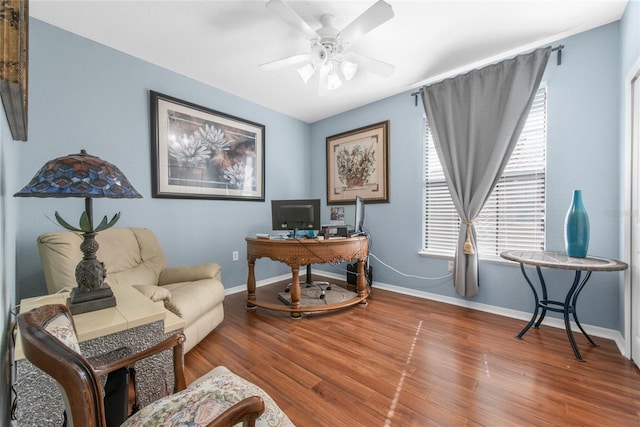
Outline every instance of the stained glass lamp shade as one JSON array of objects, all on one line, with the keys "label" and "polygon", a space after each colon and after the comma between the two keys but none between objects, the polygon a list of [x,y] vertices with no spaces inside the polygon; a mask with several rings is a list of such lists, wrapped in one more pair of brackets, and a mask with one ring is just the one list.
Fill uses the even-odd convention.
[{"label": "stained glass lamp shade", "polygon": [[79,153],[57,158],[47,162],[23,189],[13,196],[20,197],[52,197],[56,198],[69,197],[85,197],[85,210],[81,215],[79,228],[70,225],[56,211],[55,216],[60,225],[69,230],[83,233],[83,241],[80,247],[84,255],[76,269],[76,279],[78,287],[74,288],[67,303],[73,313],[76,314],[116,306],[115,298],[108,284],[104,282],[106,275],[104,264],[97,260],[96,253],[99,247],[94,237],[97,233],[113,226],[119,220],[120,212],[110,220],[105,216],[98,226],[94,228],[92,202],[93,198],[142,198],[118,167],[95,156],[87,154],[84,149]]}]

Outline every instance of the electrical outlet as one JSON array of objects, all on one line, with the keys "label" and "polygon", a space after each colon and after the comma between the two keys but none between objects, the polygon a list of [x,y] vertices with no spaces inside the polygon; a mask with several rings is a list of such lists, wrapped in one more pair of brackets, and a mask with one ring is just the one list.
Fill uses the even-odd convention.
[{"label": "electrical outlet", "polygon": [[448,272],[452,273],[454,269],[454,261],[448,261]]},{"label": "electrical outlet", "polygon": [[235,261],[239,261],[239,252],[237,251],[233,251],[232,254],[232,260]]}]

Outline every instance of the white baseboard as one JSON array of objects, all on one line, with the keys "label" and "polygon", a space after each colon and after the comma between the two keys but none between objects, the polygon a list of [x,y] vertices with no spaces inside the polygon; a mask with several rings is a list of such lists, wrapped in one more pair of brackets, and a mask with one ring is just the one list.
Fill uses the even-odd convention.
[{"label": "white baseboard", "polygon": [[[373,287],[375,288],[453,305],[525,321],[530,321],[532,314],[529,312],[525,312],[466,300],[417,290],[373,281]],[[609,339],[615,342],[622,356],[629,358],[625,350],[626,347],[624,338],[619,331],[586,324],[582,324],[583,328],[591,336]],[[279,276],[259,281],[256,284],[256,288],[285,280],[291,277],[289,273]],[[564,329],[564,320],[548,316],[543,320],[543,325],[557,328]],[[313,274],[331,279],[344,281],[346,276],[324,271],[315,270]],[[246,291],[246,285],[241,285],[229,289],[225,289],[225,295]],[[577,325],[573,322],[570,323],[573,330],[578,330]]]},{"label": "white baseboard", "polygon": [[[291,273],[286,274],[262,280],[256,282],[256,288],[257,288],[275,283],[286,280],[291,278]],[[242,285],[239,285],[232,288],[225,288],[225,295],[229,295],[241,292],[245,292],[247,289],[246,284]]]}]

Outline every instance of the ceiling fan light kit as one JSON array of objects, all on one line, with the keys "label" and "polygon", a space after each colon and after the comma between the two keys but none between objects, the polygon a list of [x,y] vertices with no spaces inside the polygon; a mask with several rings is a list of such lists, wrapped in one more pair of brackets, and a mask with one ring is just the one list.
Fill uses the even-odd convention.
[{"label": "ceiling fan light kit", "polygon": [[340,65],[342,73],[347,81],[351,80],[355,74],[358,68],[358,64],[355,63],[347,60],[343,60]]},{"label": "ceiling fan light kit", "polygon": [[310,52],[306,54],[299,54],[260,65],[261,69],[269,71],[306,62],[303,66],[296,69],[305,84],[315,75],[318,74],[318,86],[320,95],[332,90],[336,90],[342,86],[343,80],[350,81],[359,69],[364,69],[384,77],[390,76],[394,70],[394,66],[378,60],[351,52],[348,52],[349,60],[343,52],[348,42],[360,37],[392,18],[394,14],[391,6],[382,0],[378,1],[343,29],[339,31],[333,26],[334,16],[329,14],[323,14],[319,19],[322,27],[315,31],[294,11],[281,0],[270,0],[266,5],[269,9],[298,30],[304,33],[311,42]]},{"label": "ceiling fan light kit", "polygon": [[327,89],[330,90],[335,90],[341,87],[342,86],[342,82],[337,73],[333,69],[328,73],[327,80]]},{"label": "ceiling fan light kit", "polygon": [[306,84],[310,78],[314,75],[315,71],[315,68],[313,64],[309,63],[299,68],[297,71],[304,82]]}]

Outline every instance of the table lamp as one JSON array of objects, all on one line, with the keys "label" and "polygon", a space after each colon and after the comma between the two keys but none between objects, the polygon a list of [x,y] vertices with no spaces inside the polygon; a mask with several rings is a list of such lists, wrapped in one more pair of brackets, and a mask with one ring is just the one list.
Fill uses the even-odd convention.
[{"label": "table lamp", "polygon": [[70,225],[55,211],[55,218],[61,226],[71,231],[83,233],[83,241],[80,246],[83,256],[75,271],[77,287],[73,289],[67,301],[67,305],[73,314],[88,312],[115,306],[116,302],[112,290],[104,280],[107,274],[104,264],[97,259],[96,254],[99,246],[95,239],[96,234],[113,226],[119,219],[120,213],[115,214],[111,220],[105,216],[98,226],[94,228],[92,202],[93,198],[142,198],[118,167],[99,158],[88,154],[84,149],[78,154],[73,154],[51,160],[46,163],[23,189],[13,195],[17,197],[52,197],[56,198],[69,197],[85,197],[85,210],[80,217],[79,228]]}]

